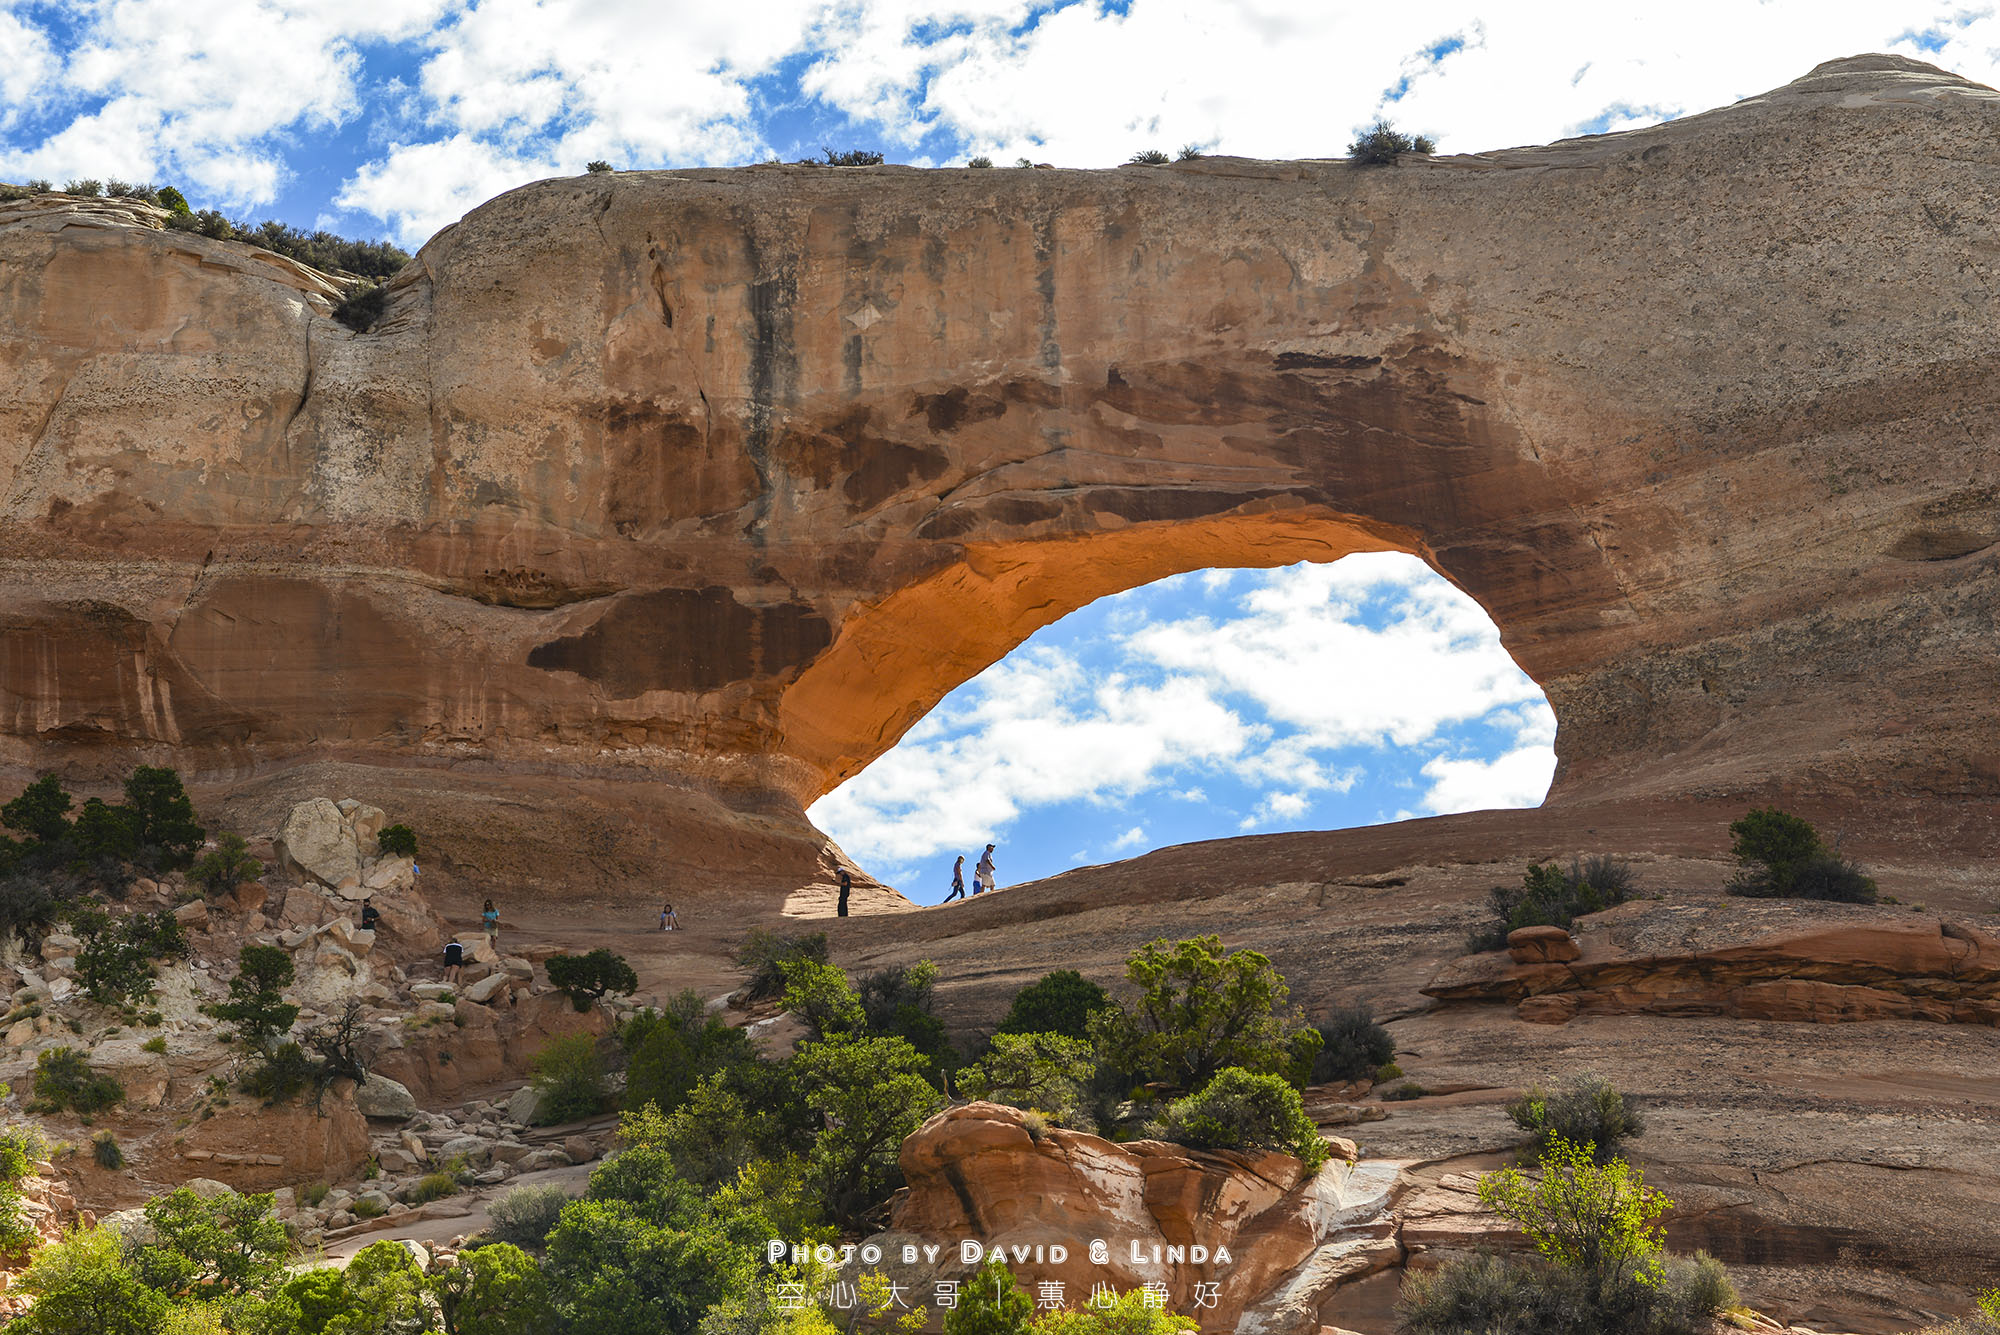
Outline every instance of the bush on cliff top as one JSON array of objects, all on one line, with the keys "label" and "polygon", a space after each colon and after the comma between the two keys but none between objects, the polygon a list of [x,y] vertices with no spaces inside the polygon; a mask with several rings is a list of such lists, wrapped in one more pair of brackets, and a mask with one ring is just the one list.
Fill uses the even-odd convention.
[{"label": "bush on cliff top", "polygon": [[1305,1112],[1299,1093],[1279,1076],[1232,1068],[1222,1071],[1197,1093],[1171,1103],[1161,1127],[1161,1138],[1196,1148],[1286,1152],[1301,1160],[1309,1173],[1318,1171],[1330,1154],[1329,1147]]}]

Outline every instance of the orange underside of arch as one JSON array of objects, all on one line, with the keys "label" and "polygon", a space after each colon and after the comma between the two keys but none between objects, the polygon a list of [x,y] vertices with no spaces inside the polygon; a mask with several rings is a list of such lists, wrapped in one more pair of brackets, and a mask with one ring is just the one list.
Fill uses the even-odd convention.
[{"label": "orange underside of arch", "polygon": [[800,802],[810,804],[880,756],[953,689],[993,664],[1039,629],[1096,600],[1184,572],[1213,568],[1271,568],[1303,562],[1329,563],[1355,553],[1399,551],[1430,559],[1418,534],[1328,509],[1287,509],[1160,524],[1142,524],[1047,539],[965,544],[962,561],[849,614],[835,643],[808,667],[786,692],[781,703],[782,751],[802,768]]}]

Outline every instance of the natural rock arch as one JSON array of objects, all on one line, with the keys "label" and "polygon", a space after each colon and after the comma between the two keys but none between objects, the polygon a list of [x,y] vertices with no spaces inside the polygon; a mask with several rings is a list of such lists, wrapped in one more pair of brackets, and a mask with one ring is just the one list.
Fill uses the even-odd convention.
[{"label": "natural rock arch", "polygon": [[1331,559],[1355,550],[1414,551],[1482,602],[1561,720],[1554,802],[1789,793],[1992,800],[2000,475],[1989,389],[2000,336],[1989,315],[1995,186],[1957,147],[1992,133],[1993,92],[1898,57],[1834,62],[1766,97],[1643,131],[1381,168],[1221,159],[1097,172],[767,168],[584,176],[512,191],[442,232],[395,281],[385,325],[357,336],[317,314],[312,277],[229,244],[145,228],[114,204],[19,205],[0,215],[0,551],[0,745],[9,764],[110,768],[141,755],[224,776],[315,758],[666,779],[804,830],[801,808],[885,748],[930,704],[1044,623],[1098,596],[1187,568]]}]

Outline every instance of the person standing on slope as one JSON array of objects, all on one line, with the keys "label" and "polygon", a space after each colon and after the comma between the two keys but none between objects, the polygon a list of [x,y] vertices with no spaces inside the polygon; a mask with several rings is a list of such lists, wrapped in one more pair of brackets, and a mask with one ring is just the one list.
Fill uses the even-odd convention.
[{"label": "person standing on slope", "polygon": [[974,894],[989,892],[995,888],[995,865],[993,860],[994,844],[988,843],[975,869],[975,885]]},{"label": "person standing on slope", "polygon": [[847,869],[843,868],[838,871],[839,892],[836,912],[838,917],[844,918],[849,915],[849,903],[852,886],[851,875]]},{"label": "person standing on slope", "polygon": [[948,903],[955,899],[964,899],[966,889],[964,881],[963,868],[964,859],[963,855],[959,855],[956,859],[953,871],[951,891],[943,903]]}]

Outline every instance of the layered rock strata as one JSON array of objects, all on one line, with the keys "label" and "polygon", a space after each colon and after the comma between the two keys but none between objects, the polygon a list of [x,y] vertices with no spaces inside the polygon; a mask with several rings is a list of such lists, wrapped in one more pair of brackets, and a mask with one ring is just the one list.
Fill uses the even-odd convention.
[{"label": "layered rock strata", "polygon": [[1990,802],[2000,780],[1991,666],[2000,653],[2000,455],[1989,397],[2000,334],[1989,317],[1997,187],[1975,154],[2000,117],[1994,92],[1925,65],[1882,55],[1833,62],[1766,96],[1645,130],[1380,168],[1223,158],[1101,171],[760,168],[582,176],[514,190],[442,232],[394,281],[384,323],[361,335],[327,319],[324,281],[236,245],[158,229],[144,212],[40,198],[0,213],[0,762],[112,775],[142,757],[217,779],[315,760],[670,779],[802,837],[802,808],[883,751],[940,697],[1042,626],[1091,599],[1179,571],[1412,551],[1479,599],[1558,713],[1554,802],[1757,793]]},{"label": "layered rock strata", "polygon": [[1512,1004],[1524,1020],[1559,1024],[1581,1015],[1716,1015],[1744,1019],[1827,1023],[1886,1019],[2000,1025],[2000,938],[1969,920],[1915,915],[1905,922],[1885,921],[1881,910],[1746,901],[1660,905],[1640,900],[1578,920],[1579,936],[1569,950],[1554,950],[1540,937],[1525,937],[1520,949],[1466,957],[1447,966],[1422,991],[1442,1001]]}]

